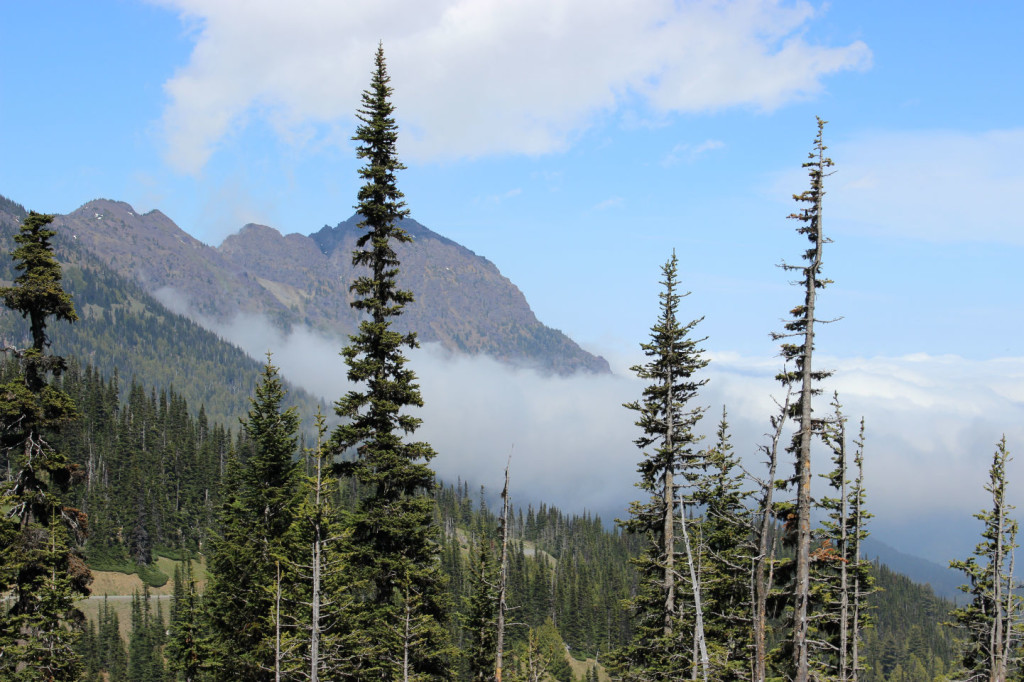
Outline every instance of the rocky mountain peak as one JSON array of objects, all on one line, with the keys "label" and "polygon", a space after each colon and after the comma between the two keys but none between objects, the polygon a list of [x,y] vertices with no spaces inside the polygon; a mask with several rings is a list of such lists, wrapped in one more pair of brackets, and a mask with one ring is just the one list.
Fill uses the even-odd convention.
[{"label": "rocky mountain peak", "polygon": [[[240,313],[263,315],[284,328],[300,324],[343,340],[358,326],[348,286],[359,274],[350,262],[360,232],[358,215],[309,235],[282,235],[273,227],[249,223],[215,249],[193,238],[157,210],[140,215],[126,203],[97,198],[58,220],[81,244],[113,269],[135,280],[151,292],[171,289],[186,302],[198,320],[211,318],[226,321]],[[502,361],[558,373],[610,371],[606,360],[589,354],[563,334],[538,322],[522,293],[491,262],[410,218],[400,223],[415,241],[395,246],[401,264],[398,285],[413,292],[416,299],[396,322],[402,331],[416,331],[422,343],[437,342],[455,353],[488,354]]]}]

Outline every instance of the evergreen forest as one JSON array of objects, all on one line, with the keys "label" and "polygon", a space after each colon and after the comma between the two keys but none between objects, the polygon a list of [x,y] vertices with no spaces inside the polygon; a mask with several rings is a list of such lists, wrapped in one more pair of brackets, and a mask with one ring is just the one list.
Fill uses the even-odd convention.
[{"label": "evergreen forest", "polygon": [[[657,318],[640,346],[645,361],[632,368],[645,389],[623,408],[635,417],[638,498],[621,520],[571,514],[547,504],[517,505],[516,459],[510,457],[500,495],[462,481],[438,481],[429,463],[440,454],[415,437],[424,400],[406,352],[418,346],[417,336],[394,325],[415,297],[395,283],[401,265],[393,247],[412,238],[398,225],[409,213],[398,185],[397,131],[384,52],[380,46],[356,117],[361,187],[356,199],[362,233],[351,259],[363,274],[349,285],[361,326],[341,351],[350,387],[329,406],[284,381],[270,354],[260,363],[157,303],[51,228],[52,218],[1,200],[0,245],[11,254],[0,266],[0,464],[0,680],[445,680],[558,682],[624,680],[937,682],[1022,679],[1020,587],[1013,573],[1017,525],[1007,498],[1008,444],[996,442],[986,489],[993,502],[977,515],[983,527],[974,555],[951,563],[964,574],[963,598],[955,605],[867,556],[861,546],[871,529],[871,501],[862,466],[871,456],[870,424],[844,411],[842,396],[821,389],[830,372],[816,361],[817,298],[828,294],[822,205],[831,166],[820,118],[804,168],[810,181],[791,217],[806,249],[783,266],[794,281],[793,309],[773,336],[781,348],[777,410],[765,416],[766,438],[752,458],[733,444],[727,408],[713,414],[700,398],[708,365],[698,319],[684,316],[678,258],[666,253]],[[831,469],[811,471],[811,449],[827,453]],[[812,498],[811,481],[823,480],[828,494]],[[102,593],[119,579],[134,593]]]}]

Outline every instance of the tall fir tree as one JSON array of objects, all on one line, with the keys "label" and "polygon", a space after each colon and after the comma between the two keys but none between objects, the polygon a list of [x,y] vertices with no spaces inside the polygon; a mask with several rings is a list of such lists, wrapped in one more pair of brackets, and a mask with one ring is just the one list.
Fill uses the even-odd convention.
[{"label": "tall fir tree", "polygon": [[617,655],[617,664],[626,679],[678,679],[694,661],[683,652],[689,648],[694,630],[681,632],[681,573],[678,531],[683,513],[677,495],[676,474],[682,472],[691,479],[703,464],[701,454],[694,449],[698,438],[693,430],[703,414],[703,408],[689,405],[706,381],[694,376],[709,363],[691,334],[700,319],[684,324],[678,321],[680,295],[677,280],[678,261],[674,253],[662,269],[664,290],[660,295],[660,314],[651,331],[651,340],[640,345],[649,362],[632,368],[638,377],[649,382],[644,388],[642,400],[624,405],[638,414],[637,425],[643,432],[634,442],[645,454],[638,467],[641,478],[637,485],[651,495],[649,502],[634,502],[624,526],[630,532],[647,539],[648,545],[643,555],[636,560],[641,582],[637,596],[628,604],[635,616],[633,641]]},{"label": "tall fir tree", "polygon": [[408,212],[396,183],[396,172],[404,168],[396,156],[397,128],[383,48],[378,46],[370,87],[363,92],[356,135],[358,158],[366,160],[359,173],[363,181],[356,208],[363,219],[352,264],[370,269],[350,286],[355,298],[351,305],[366,316],[342,353],[348,366],[347,378],[356,386],[336,402],[336,413],[344,422],[332,433],[332,449],[349,457],[339,465],[340,472],[354,478],[366,492],[351,520],[356,574],[369,585],[359,616],[361,629],[370,634],[374,645],[362,652],[363,679],[404,679],[443,678],[449,676],[445,594],[432,498],[426,495],[434,487],[434,473],[427,464],[436,454],[427,442],[405,442],[422,421],[406,412],[423,404],[415,375],[401,349],[418,347],[415,334],[395,332],[391,323],[414,298],[411,292],[397,288],[399,262],[393,244],[412,241],[398,223]]},{"label": "tall fir tree", "polygon": [[87,594],[91,576],[78,549],[85,538],[86,514],[65,504],[64,498],[79,472],[68,456],[51,446],[54,433],[75,419],[78,411],[69,396],[48,381],[60,375],[67,365],[63,357],[47,353],[50,343],[47,327],[49,318],[73,323],[77,318],[72,299],[62,286],[62,270],[54,255],[51,240],[57,233],[48,227],[54,217],[30,211],[15,238],[17,246],[11,254],[19,273],[11,286],[0,288],[3,303],[29,320],[32,345],[26,349],[2,348],[20,360],[20,375],[0,386],[0,449],[6,469],[0,495],[0,593],[5,595],[0,601],[0,676],[13,680],[75,680],[81,666],[75,645],[83,618],[74,605],[75,598]]},{"label": "tall fir tree", "polygon": [[985,490],[991,495],[991,508],[975,515],[983,524],[981,540],[970,558],[950,562],[950,567],[962,571],[968,582],[960,588],[971,598],[968,603],[952,612],[953,625],[965,633],[962,657],[963,672],[968,680],[980,680],[988,682],[1006,682],[1016,672],[1020,662],[1021,644],[1024,628],[1020,619],[1021,597],[1016,591],[1020,588],[1014,578],[1014,551],[1019,523],[1009,515],[1013,508],[1007,500],[1006,467],[1011,458],[1003,436],[994,454]]},{"label": "tall fir tree", "polygon": [[790,540],[795,547],[792,586],[792,636],[789,643],[792,650],[792,676],[795,682],[806,682],[809,678],[809,645],[808,638],[811,595],[810,565],[812,536],[811,451],[813,436],[821,431],[821,421],[813,418],[812,400],[819,392],[816,383],[831,373],[813,369],[813,353],[815,345],[815,324],[821,321],[816,318],[817,292],[831,282],[821,275],[824,244],[829,240],[824,237],[822,219],[823,214],[824,182],[834,162],[824,154],[823,130],[826,122],[817,118],[817,133],[807,162],[803,164],[810,177],[810,189],[793,198],[805,206],[789,217],[800,222],[797,232],[807,238],[811,245],[802,254],[803,265],[782,264],[784,270],[798,273],[802,279],[795,282],[803,291],[803,302],[791,310],[792,319],[784,324],[784,332],[772,334],[774,339],[782,340],[781,353],[787,364],[792,363],[793,369],[779,373],[778,378],[785,386],[794,388],[796,399],[791,406],[791,416],[797,426],[789,449],[795,460],[794,476],[789,480],[796,489],[796,503],[792,512],[796,521],[790,527]]},{"label": "tall fir tree", "polygon": [[235,464],[229,476],[221,515],[219,536],[214,540],[209,563],[209,582],[204,600],[215,660],[213,667],[219,679],[273,680],[275,667],[273,607],[273,586],[277,578],[274,561],[285,552],[291,526],[300,501],[299,472],[297,462],[299,417],[295,408],[281,409],[286,392],[269,354],[247,417],[243,422],[244,441],[240,445],[246,460]]}]

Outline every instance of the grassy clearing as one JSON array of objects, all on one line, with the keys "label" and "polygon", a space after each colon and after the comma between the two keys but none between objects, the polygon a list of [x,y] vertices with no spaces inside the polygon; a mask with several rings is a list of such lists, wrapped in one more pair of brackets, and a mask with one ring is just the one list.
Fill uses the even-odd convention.
[{"label": "grassy clearing", "polygon": [[[141,595],[144,587],[142,579],[136,574],[129,574],[113,571],[92,571],[93,581],[90,587],[92,596],[78,601],[77,605],[89,621],[97,622],[100,605],[106,597],[108,606],[118,615],[120,631],[126,642],[130,629],[132,597],[137,593]],[[165,621],[168,617],[173,589],[173,580],[169,580],[166,584],[157,588],[150,588],[152,613],[156,613],[158,603]],[[193,576],[201,593],[205,587],[207,574],[204,560],[191,560]],[[182,563],[166,557],[157,557],[155,568],[169,576],[173,576],[175,567]]]},{"label": "grassy clearing", "polygon": [[[131,628],[131,614],[133,595],[94,596],[78,601],[77,606],[91,623],[97,623],[99,610],[105,598],[109,608],[118,615],[119,629],[122,638],[127,643]],[[157,614],[158,604],[165,624],[168,621],[172,595],[168,594],[150,596],[150,607],[153,614]]]},{"label": "grassy clearing", "polygon": [[598,671],[598,677],[601,682],[610,682],[610,677],[603,666],[599,665],[595,659],[591,658],[581,661],[567,655],[567,658],[571,666],[574,679],[586,679],[586,675],[596,664]]},{"label": "grassy clearing", "polygon": [[[107,571],[93,570],[93,582],[90,586],[92,597],[101,597],[105,595],[131,596],[137,592],[141,594],[143,590],[143,582],[137,573],[126,573],[115,571]],[[191,560],[193,576],[197,584],[197,588],[200,592],[204,589],[207,577],[205,561],[201,560]],[[173,576],[175,567],[181,563],[165,557],[158,556],[155,562],[155,568],[168,576]],[[165,584],[159,587],[151,587],[150,592],[154,595],[169,595],[173,593],[173,580],[169,579]]]}]

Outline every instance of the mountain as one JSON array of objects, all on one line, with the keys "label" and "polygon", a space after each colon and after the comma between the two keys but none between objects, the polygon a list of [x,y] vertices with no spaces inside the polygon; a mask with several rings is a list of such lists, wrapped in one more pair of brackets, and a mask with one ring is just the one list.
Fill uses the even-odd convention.
[{"label": "mountain", "polygon": [[[129,387],[134,378],[145,381],[155,392],[174,390],[185,397],[194,410],[202,406],[211,420],[236,428],[239,416],[245,414],[262,363],[187,318],[170,311],[134,281],[123,277],[89,252],[74,235],[59,229],[53,241],[58,260],[63,265],[64,287],[72,295],[80,320],[74,324],[53,324],[48,327],[54,352],[72,358],[82,365],[90,364],[107,378],[118,374],[122,384]],[[0,285],[9,284],[17,274],[8,255],[15,247],[14,237],[27,212],[19,204],[0,196]],[[0,345],[26,346],[29,342],[28,324],[7,307],[0,306]],[[296,405],[306,418],[322,403],[301,389],[290,386],[289,405]]]},{"label": "mountain", "polygon": [[[98,199],[56,220],[56,224],[90,253],[123,276],[133,280],[151,294],[180,299],[196,320],[230,321],[237,313],[263,315],[283,329],[304,325],[340,340],[355,332],[359,320],[348,287],[361,272],[351,265],[351,254],[359,236],[358,215],[308,236],[297,234],[282,235],[270,226],[248,224],[215,248],[194,239],[158,210],[140,214],[123,202]],[[399,331],[416,331],[422,343],[438,343],[454,353],[485,354],[507,363],[565,375],[578,371],[605,373],[610,371],[605,359],[586,352],[565,335],[538,322],[521,291],[502,275],[492,262],[408,218],[401,225],[415,240],[395,247],[401,266],[397,284],[413,292],[417,300],[406,308],[395,325]]]},{"label": "mountain", "polygon": [[920,585],[929,585],[938,597],[954,602],[964,600],[964,594],[958,588],[965,580],[961,573],[950,568],[919,557],[904,553],[870,536],[864,542],[862,550],[864,557],[881,562],[896,572],[904,575]]}]

